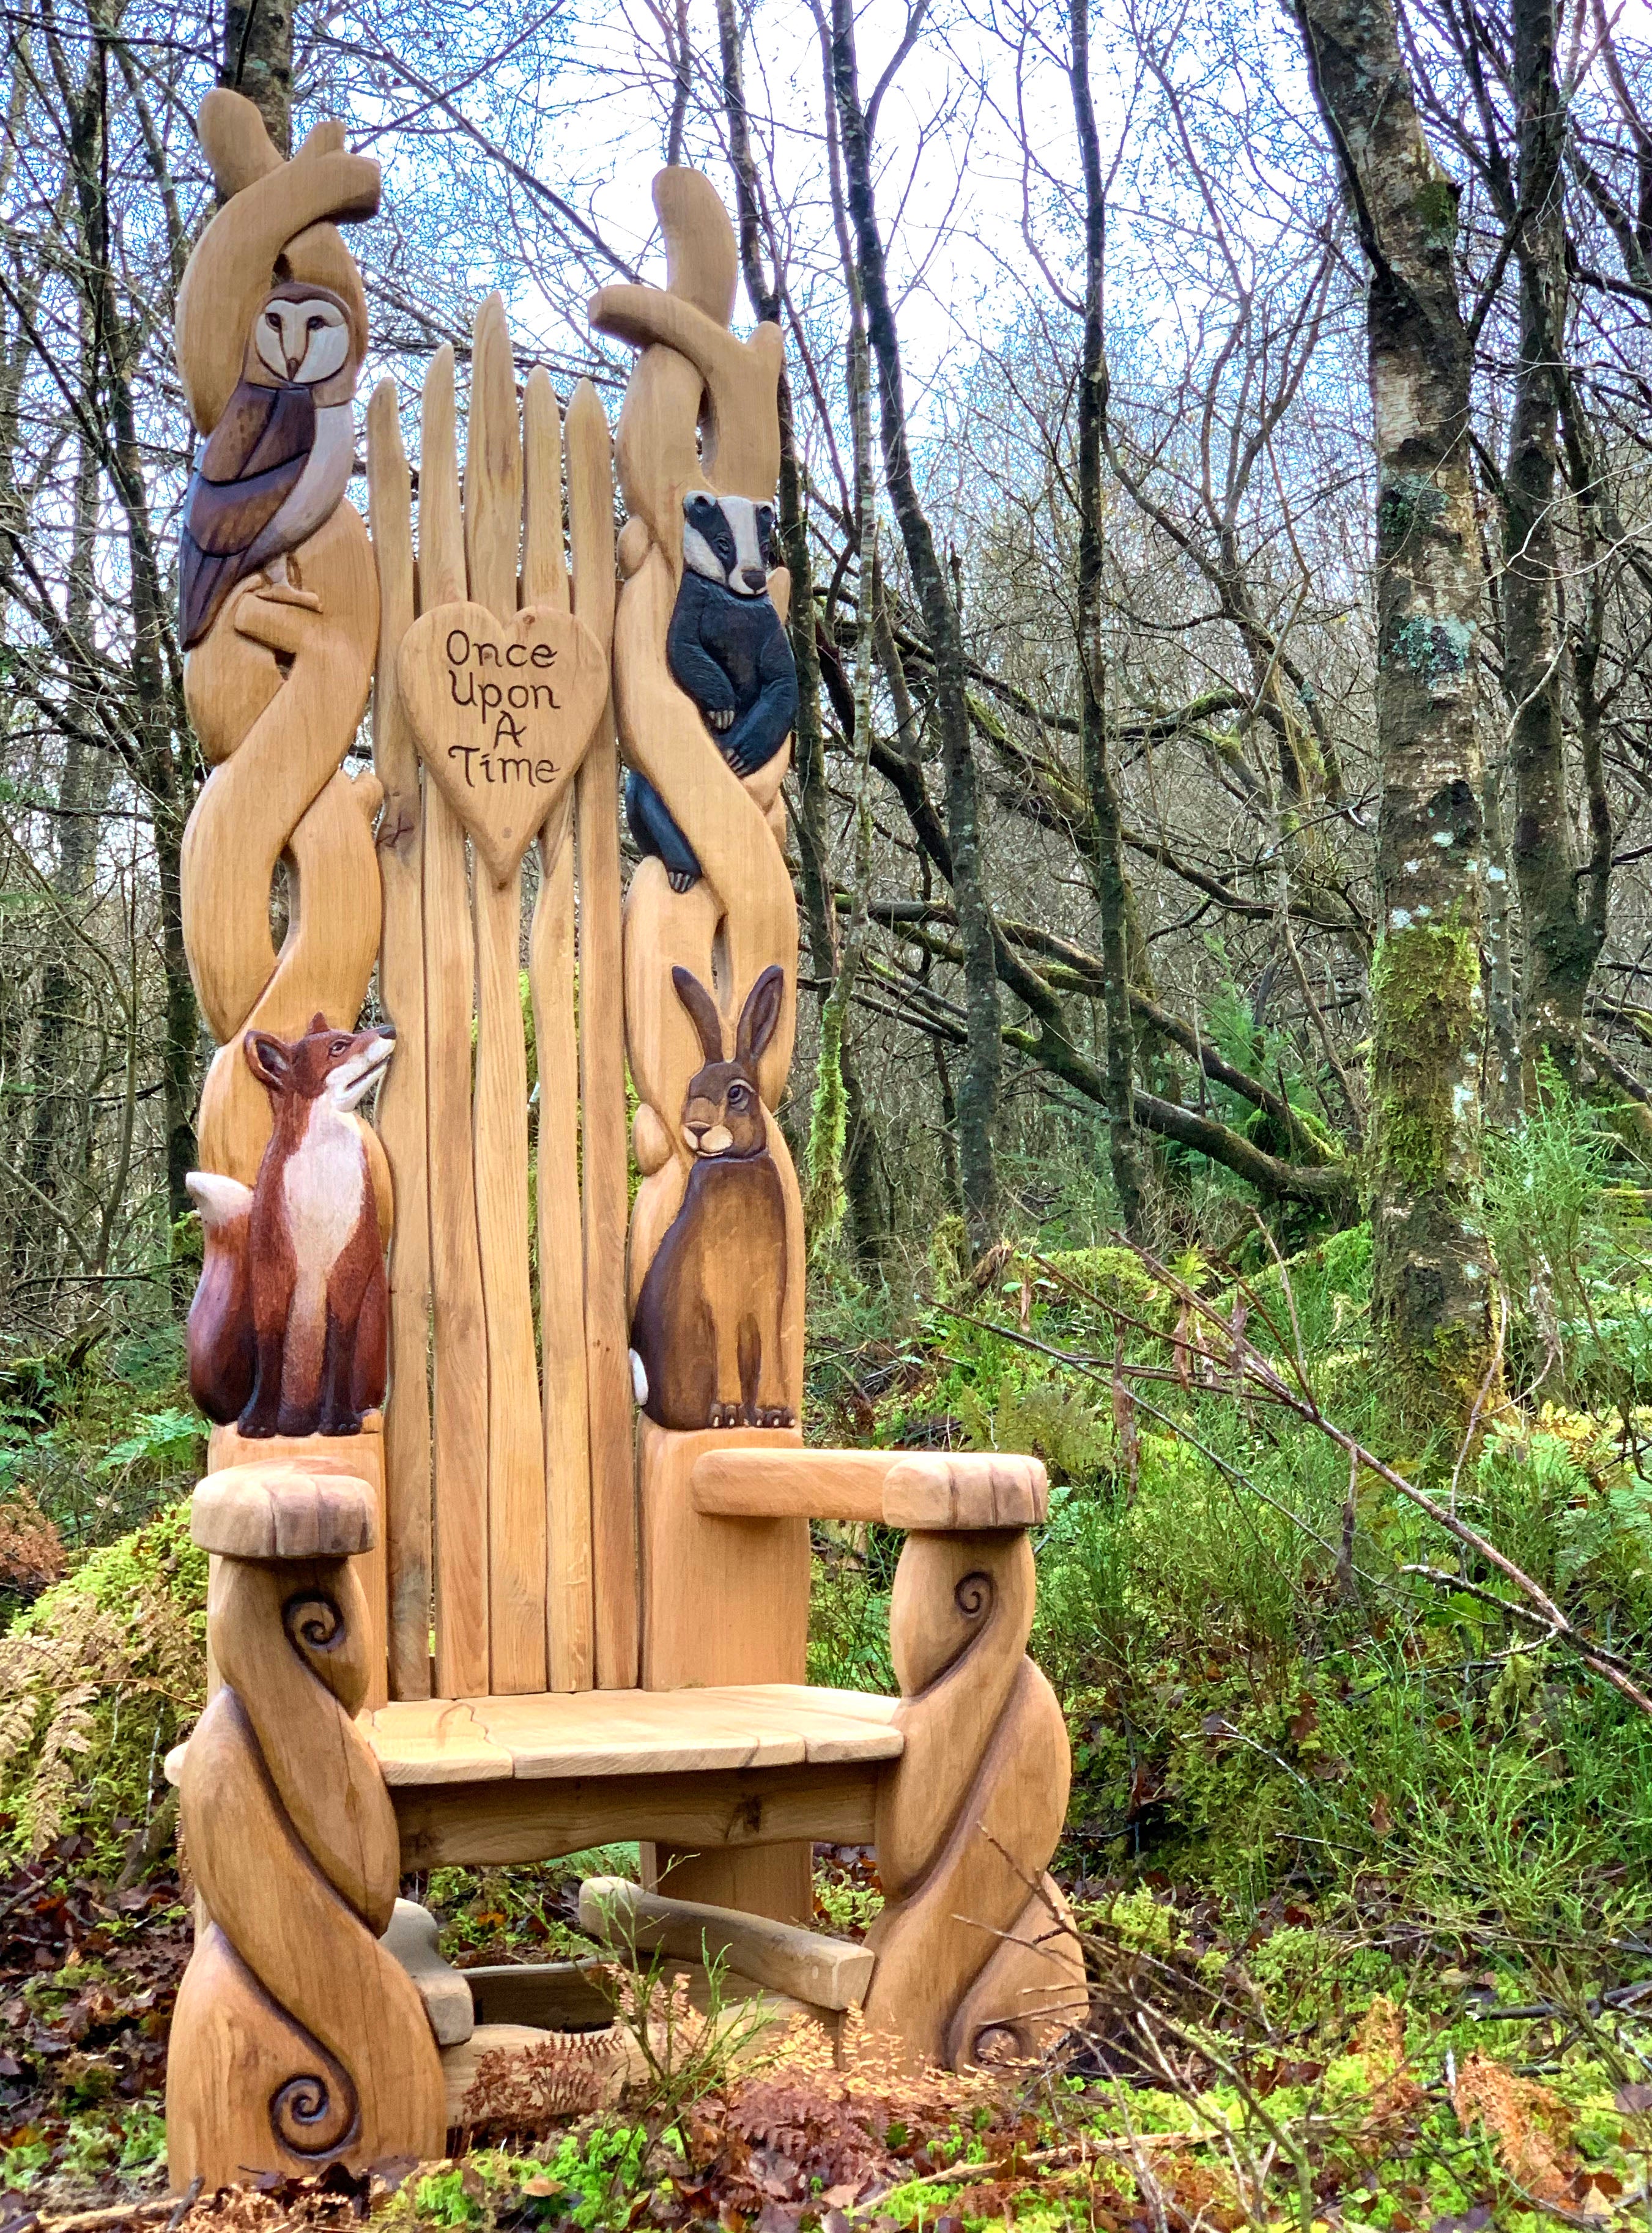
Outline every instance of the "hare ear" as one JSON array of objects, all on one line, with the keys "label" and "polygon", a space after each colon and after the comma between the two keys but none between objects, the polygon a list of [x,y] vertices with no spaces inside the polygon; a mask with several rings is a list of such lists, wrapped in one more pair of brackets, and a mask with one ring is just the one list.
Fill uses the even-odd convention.
[{"label": "hare ear", "polygon": [[673,968],[673,981],[680,999],[695,1025],[707,1064],[721,1063],[724,1058],[721,1020],[713,1000],[701,983],[686,969],[678,965]]},{"label": "hare ear", "polygon": [[784,973],[778,965],[771,965],[759,975],[747,998],[738,1023],[735,1059],[749,1067],[754,1066],[773,1038],[780,1020],[784,993]]}]

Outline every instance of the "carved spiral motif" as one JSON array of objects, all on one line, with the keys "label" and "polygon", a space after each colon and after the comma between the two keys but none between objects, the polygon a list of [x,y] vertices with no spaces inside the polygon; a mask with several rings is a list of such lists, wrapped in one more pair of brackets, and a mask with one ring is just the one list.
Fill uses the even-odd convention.
[{"label": "carved spiral motif", "polygon": [[270,2100],[271,2129],[280,2145],[300,2157],[317,2160],[336,2155],[354,2139],[360,2113],[354,2087],[347,2073],[335,2064],[340,2097],[336,2106],[327,2078],[319,2072],[300,2073],[278,2087]]},{"label": "carved spiral motif", "polygon": [[333,1598],[319,1592],[310,1591],[296,1594],[283,1606],[283,1625],[289,1643],[299,1651],[334,1651],[348,1639],[348,1625],[341,1610]]},{"label": "carved spiral motif", "polygon": [[216,1582],[208,1635],[223,1680],[189,1740],[180,1779],[180,1820],[211,1921],[198,1941],[179,1995],[172,2041],[167,2112],[174,2178],[198,2172],[213,2186],[263,2168],[284,2173],[400,2153],[430,2155],[439,2147],[445,2113],[439,2060],[416,1989],[379,1940],[393,1907],[397,1851],[394,1815],[375,1760],[352,1716],[361,1691],[359,1641],[365,1631],[361,1584],[342,1559],[305,1560],[300,1572],[229,1555]]},{"label": "carved spiral motif", "polygon": [[966,1574],[957,1584],[953,1592],[954,1603],[960,1615],[967,1620],[977,1621],[991,1611],[995,1593],[993,1580],[988,1573],[978,1570]]}]

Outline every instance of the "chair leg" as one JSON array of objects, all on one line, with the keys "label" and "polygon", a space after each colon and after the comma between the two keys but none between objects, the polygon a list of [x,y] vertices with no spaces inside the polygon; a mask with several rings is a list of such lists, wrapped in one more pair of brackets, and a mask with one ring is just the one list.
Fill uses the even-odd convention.
[{"label": "chair leg", "polygon": [[393,1810],[376,1762],[351,1717],[366,1687],[365,1606],[360,1584],[343,1559],[277,1562],[224,1558],[216,1583],[210,1623],[212,1648],[224,1680],[187,1743],[179,1787],[183,1831],[207,1917],[179,1995],[166,2086],[168,2156],[175,2189],[200,2178],[209,2190],[264,2171],[303,2176],[340,2160],[354,2169],[396,2155],[439,2154],[446,2132],[443,2080],[435,2042],[416,1987],[380,1941],[396,1899],[397,1840]]},{"label": "chair leg", "polygon": [[1053,1691],[1025,1653],[1036,1589],[1031,1546],[1024,1532],[909,1535],[898,1570],[890,1626],[907,1747],[879,1804],[877,1856],[888,1904],[868,1936],[879,1957],[865,2011],[870,2028],[898,2038],[910,2058],[952,2067],[1030,2053],[1082,2013],[1082,1967],[1075,1942],[1045,1906],[1043,1883],[1064,1817],[1071,1768],[1066,1727]]}]

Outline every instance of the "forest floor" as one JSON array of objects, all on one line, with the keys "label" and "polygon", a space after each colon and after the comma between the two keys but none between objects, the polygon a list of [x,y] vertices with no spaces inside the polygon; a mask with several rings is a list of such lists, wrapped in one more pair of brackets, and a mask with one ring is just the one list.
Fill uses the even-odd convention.
[{"label": "forest floor", "polygon": [[[1320,1914],[1282,1894],[1232,1943],[1211,1898],[1167,1885],[1070,1884],[1095,1976],[1091,2024],[1037,2069],[966,2078],[901,2076],[866,2043],[836,2072],[812,2041],[762,2041],[738,2069],[702,2056],[602,2113],[550,2119],[534,2132],[455,2133],[450,2159],[256,2186],[178,2206],[166,2194],[161,2118],[166,2028],[192,1931],[174,1876],[120,1892],[74,1872],[87,1857],[68,1844],[0,1884],[0,2072],[13,2091],[0,2144],[0,2233],[86,2233],[128,2223],[193,2233],[260,2233],[280,2227],[600,2228],[716,2224],[730,2233],[888,2233],[998,2226],[1132,2233],[1272,2226],[1428,2233],[1646,2223],[1652,2162],[1652,2086],[1625,2077],[1634,1991],[1604,2008],[1556,1999],[1557,1972],[1413,1928],[1380,1880],[1367,1884],[1362,1905]],[[453,1872],[412,1889],[440,1899],[449,1955],[465,1962],[568,1952],[575,1871]],[[823,1853],[817,1878],[821,1925],[855,1933],[877,1897],[864,1857]]]},{"label": "forest floor", "polygon": [[[1591,1119],[1560,1110],[1498,1150],[1490,1205],[1510,1296],[1505,1383],[1467,1442],[1445,1437],[1383,1380],[1369,1336],[1369,1233],[1298,1233],[1288,1261],[1219,1199],[1203,1213],[1230,1240],[1151,1264],[1117,1247],[1028,1246],[979,1277],[936,1246],[901,1290],[836,1272],[812,1298],[809,1416],[823,1442],[1037,1451],[1052,1479],[1031,1649],[1061,1696],[1073,1739],[1074,1790],[1055,1873],[1074,1904],[1092,1985],[1089,2021],[1034,2070],[901,2079],[864,2040],[836,2070],[805,2040],[769,2037],[738,2067],[702,2038],[618,2106],[452,2134],[452,2158],[194,2201],[182,2217],[165,2195],[161,2091],[169,2015],[192,1936],[160,1764],[201,1706],[206,1565],[187,1533],[200,1429],[184,1403],[176,1331],[0,1364],[0,2233],[132,2223],[248,2233],[283,2225],[548,2229],[717,2224],[732,2233],[956,2233],[979,2227],[1477,2233],[1477,2228],[1652,2224],[1652,1715],[1586,1661],[1644,1670],[1652,1654],[1652,1191]],[[574,1953],[572,1887],[580,1872],[617,1873],[629,1857],[608,1851],[531,1869],[440,1872],[405,1887],[439,1914],[450,1960],[543,1959]],[[887,1692],[894,1534],[816,1529],[810,1679]],[[868,1855],[817,1854],[819,1927],[861,1936],[881,1902]],[[1532,1612],[1534,1589],[1575,1624],[1566,1637]],[[1410,1485],[1472,1529],[1454,1540]]]}]

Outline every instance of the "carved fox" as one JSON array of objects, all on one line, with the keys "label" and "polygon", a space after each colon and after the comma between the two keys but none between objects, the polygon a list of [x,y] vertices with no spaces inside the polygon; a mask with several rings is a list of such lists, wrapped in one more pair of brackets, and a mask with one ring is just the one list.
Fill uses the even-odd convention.
[{"label": "carved fox", "polygon": [[354,1110],[379,1078],[393,1051],[394,1030],[333,1031],[317,1013],[307,1035],[290,1043],[257,1030],[244,1035],[245,1060],[270,1093],[275,1125],[252,1188],[218,1174],[192,1173],[185,1183],[199,1210],[205,1234],[205,1264],[187,1323],[191,1393],[208,1417],[250,1436],[357,1434],[364,1413],[383,1402],[387,1369],[387,1287],[370,1166]]}]

